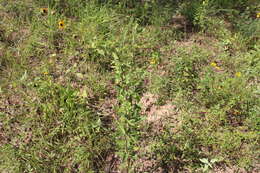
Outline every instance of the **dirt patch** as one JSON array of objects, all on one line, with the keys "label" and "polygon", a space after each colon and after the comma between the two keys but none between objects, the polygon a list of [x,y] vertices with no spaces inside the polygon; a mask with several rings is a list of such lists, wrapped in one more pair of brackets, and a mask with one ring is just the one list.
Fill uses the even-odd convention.
[{"label": "dirt patch", "polygon": [[166,171],[162,166],[160,161],[152,150],[153,146],[154,138],[155,137],[162,134],[162,133],[168,125],[173,125],[173,128],[170,130],[177,131],[181,124],[181,120],[178,111],[177,107],[170,101],[166,102],[166,104],[162,105],[156,105],[159,98],[159,96],[155,94],[149,93],[145,93],[141,99],[140,102],[141,107],[142,115],[146,117],[146,119],[144,122],[144,126],[148,126],[148,132],[141,142],[140,144],[140,148],[138,152],[138,160],[134,163],[135,167],[135,172],[151,172],[162,173]]},{"label": "dirt patch", "polygon": [[256,166],[253,170],[249,171],[246,171],[245,169],[234,167],[220,167],[216,168],[211,172],[214,173],[259,173],[260,171],[260,165],[256,165]]},{"label": "dirt patch", "polygon": [[142,114],[147,117],[145,123],[147,123],[152,126],[154,130],[162,130],[164,126],[170,123],[174,123],[177,126],[181,125],[180,124],[180,118],[177,116],[179,115],[177,109],[175,105],[169,101],[164,105],[156,105],[157,99],[158,101],[159,96],[151,93],[145,93],[141,99],[140,102],[141,106],[142,104],[141,110],[142,108]]}]

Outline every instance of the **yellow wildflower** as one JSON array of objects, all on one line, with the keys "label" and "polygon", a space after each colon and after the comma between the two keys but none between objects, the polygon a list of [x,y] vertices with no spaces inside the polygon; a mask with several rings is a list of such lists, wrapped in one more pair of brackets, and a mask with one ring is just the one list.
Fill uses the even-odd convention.
[{"label": "yellow wildflower", "polygon": [[150,61],[150,64],[153,65],[157,63],[156,59],[154,58],[153,57]]},{"label": "yellow wildflower", "polygon": [[43,14],[47,14],[48,12],[48,8],[40,8],[41,13]]},{"label": "yellow wildflower", "polygon": [[217,70],[221,70],[221,68],[217,66],[215,67]]},{"label": "yellow wildflower", "polygon": [[61,22],[60,20],[58,24],[59,28],[60,29],[64,29],[65,27],[64,21],[62,19]]},{"label": "yellow wildflower", "polygon": [[221,70],[222,69],[218,66],[217,65],[215,62],[211,62],[213,63],[209,64],[217,70]]},{"label": "yellow wildflower", "polygon": [[214,62],[213,61],[210,65],[213,67],[217,67],[217,64]]},{"label": "yellow wildflower", "polygon": [[237,77],[241,77],[241,72],[236,72],[235,75]]},{"label": "yellow wildflower", "polygon": [[258,12],[256,16],[258,18],[260,18],[260,12]]},{"label": "yellow wildflower", "polygon": [[48,75],[50,73],[46,72],[43,72],[44,75]]}]

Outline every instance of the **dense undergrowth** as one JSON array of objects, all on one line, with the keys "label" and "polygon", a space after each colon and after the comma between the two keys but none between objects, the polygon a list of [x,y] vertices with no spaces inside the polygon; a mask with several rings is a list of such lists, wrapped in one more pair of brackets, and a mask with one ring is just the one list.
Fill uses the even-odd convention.
[{"label": "dense undergrowth", "polygon": [[258,157],[259,153],[260,75],[260,7],[257,1],[235,0],[210,0],[174,1],[164,0],[158,1],[120,0],[16,0],[10,1],[0,0],[0,172],[127,172],[215,172],[228,170],[234,171],[259,171]]}]

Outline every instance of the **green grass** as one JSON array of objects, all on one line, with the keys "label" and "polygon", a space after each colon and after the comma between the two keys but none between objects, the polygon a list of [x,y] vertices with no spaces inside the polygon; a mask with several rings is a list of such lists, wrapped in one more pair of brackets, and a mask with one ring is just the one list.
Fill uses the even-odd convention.
[{"label": "green grass", "polygon": [[[257,171],[259,167],[258,159],[259,153],[260,77],[260,52],[259,31],[260,19],[255,17],[260,7],[253,1],[248,2],[242,0],[232,3],[225,1],[186,1],[171,3],[167,1],[83,1],[18,0],[10,1],[0,0],[0,172],[85,172],[214,172],[220,168],[236,171]],[[172,18],[181,15],[186,18],[186,26],[177,27]],[[144,102],[145,95],[150,97]],[[64,26],[60,26],[60,22],[64,22]]]}]

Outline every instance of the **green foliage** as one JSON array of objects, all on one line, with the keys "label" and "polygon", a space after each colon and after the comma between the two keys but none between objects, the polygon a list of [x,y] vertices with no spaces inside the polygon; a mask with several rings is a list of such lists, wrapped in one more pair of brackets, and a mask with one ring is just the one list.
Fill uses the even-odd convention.
[{"label": "green foliage", "polygon": [[[148,1],[132,0],[92,0],[88,1],[66,0],[16,0],[10,1],[0,0],[0,172],[148,172],[205,172],[214,171],[220,167],[239,168],[251,171],[257,166],[259,138],[260,86],[259,82],[260,66],[259,29],[258,6],[256,1],[185,0],[181,1],[155,0]],[[183,20],[181,25],[184,29],[177,29],[178,22],[173,20],[174,16],[178,16]]]},{"label": "green foliage", "polygon": [[[45,78],[44,80],[40,79],[36,79],[36,81],[30,84],[37,97],[31,98],[29,97],[28,103],[31,108],[28,116],[24,117],[25,119],[18,121],[19,123],[23,122],[23,126],[20,127],[16,146],[4,145],[2,148],[8,147],[4,156],[15,161],[14,163],[20,166],[16,168],[20,171],[33,171],[50,172],[71,171],[73,170],[83,172],[93,170],[95,170],[95,165],[102,165],[102,158],[105,157],[111,147],[108,129],[104,129],[102,122],[102,118],[95,113],[83,102],[76,96],[76,92],[69,88],[60,86],[52,82],[52,80]],[[4,126],[8,132],[9,123]],[[12,151],[15,146],[15,153]],[[104,143],[109,144],[101,146]],[[6,166],[4,161],[3,166]]]},{"label": "green foliage", "polygon": [[244,9],[248,6],[255,4],[257,2],[254,0],[248,0],[250,1],[246,0],[211,0],[211,3],[215,6],[217,6],[214,8],[219,8],[221,9],[226,8],[224,9],[229,9],[233,8],[242,10]]},{"label": "green foliage", "polygon": [[234,24],[236,28],[249,43],[250,46],[256,44],[259,39],[260,29],[260,22],[258,19],[252,18],[252,14],[251,14],[253,10],[249,8],[247,8],[247,10],[238,16],[239,20],[233,20],[235,21]]},{"label": "green foliage", "polygon": [[[140,137],[140,119],[141,121],[140,112],[140,106],[138,105],[142,91],[142,81],[144,77],[144,70],[135,65],[134,57],[130,51],[128,51],[132,49],[130,47],[126,47],[113,53],[113,67],[115,75],[115,82],[117,93],[117,99],[120,105],[116,108],[119,118],[117,124],[116,122],[117,128],[115,135],[117,147],[117,153],[122,160],[122,170],[130,171],[134,160],[136,159],[135,154],[138,148],[137,144]],[[135,33],[137,29],[138,25],[136,24],[133,28],[133,33]],[[135,42],[133,41],[131,46],[135,46]],[[133,35],[133,40],[135,39],[135,35]]]},{"label": "green foliage", "polygon": [[197,86],[201,69],[205,64],[208,56],[207,53],[200,49],[196,47],[192,48],[192,55],[190,55],[190,50],[183,48],[185,49],[180,49],[175,60],[175,58],[173,58],[174,64],[173,68],[171,70],[172,81],[170,83],[174,84],[171,86],[176,92],[180,91],[184,91],[186,92],[188,91],[187,95],[188,95],[194,92],[197,88]]},{"label": "green foliage", "polygon": [[204,158],[199,160],[204,164],[203,172],[207,172],[208,170],[213,168],[213,163],[214,165],[217,160],[218,162],[218,159],[213,159],[209,161],[208,159]]}]

